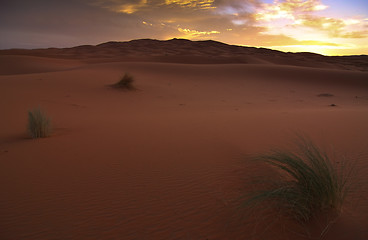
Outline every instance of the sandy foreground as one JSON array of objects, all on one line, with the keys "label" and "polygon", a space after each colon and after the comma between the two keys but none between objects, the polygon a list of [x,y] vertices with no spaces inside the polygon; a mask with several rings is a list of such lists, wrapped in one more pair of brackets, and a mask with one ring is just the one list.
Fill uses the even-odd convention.
[{"label": "sandy foreground", "polygon": [[[77,60],[66,60],[27,56],[3,56],[0,61],[0,167],[0,240],[61,239],[244,239],[368,239],[368,72],[310,68],[294,66],[266,64],[187,64],[132,62],[98,63],[87,64]],[[275,147],[288,147],[296,132],[307,134],[319,146],[335,152],[337,159],[344,156],[357,166],[352,192],[347,199],[342,216],[327,227],[323,217],[302,227],[284,218],[271,219],[255,214],[245,216],[243,209],[239,209],[240,197],[253,189],[248,179],[262,172],[262,167],[249,162],[250,156],[267,151]],[[27,111],[39,106],[52,118],[54,132],[50,138],[31,140],[26,133]],[[108,85],[117,82],[127,72],[133,74],[137,91],[128,92],[112,89]],[[317,97],[322,93],[330,93],[333,97]]]}]

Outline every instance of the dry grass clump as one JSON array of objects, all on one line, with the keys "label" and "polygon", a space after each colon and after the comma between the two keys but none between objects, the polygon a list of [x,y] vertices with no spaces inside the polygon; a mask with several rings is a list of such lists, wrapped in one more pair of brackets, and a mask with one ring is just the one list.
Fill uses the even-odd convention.
[{"label": "dry grass clump", "polygon": [[133,86],[134,78],[130,74],[126,73],[125,73],[123,77],[122,77],[120,81],[112,85],[113,89],[114,88],[125,90],[133,90],[137,89]]},{"label": "dry grass clump", "polygon": [[279,150],[275,150],[265,155],[260,156],[256,158],[277,170],[277,177],[271,181],[268,188],[250,195],[245,202],[245,206],[254,206],[263,203],[261,206],[271,206],[277,208],[281,213],[285,213],[297,220],[303,222],[309,221],[312,217],[325,212],[332,212],[339,214],[348,189],[348,181],[352,171],[343,163],[337,163],[332,161],[327,154],[314,145],[310,140],[300,137],[296,143],[297,151]]},{"label": "dry grass clump", "polygon": [[47,137],[51,135],[51,122],[49,117],[38,107],[30,111],[28,111],[28,121],[27,128],[29,133],[32,138],[42,138]]}]

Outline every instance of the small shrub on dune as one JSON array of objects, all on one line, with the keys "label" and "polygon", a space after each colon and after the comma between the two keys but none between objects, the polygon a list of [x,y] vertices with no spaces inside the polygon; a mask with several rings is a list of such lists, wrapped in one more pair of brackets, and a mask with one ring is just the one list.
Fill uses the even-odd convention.
[{"label": "small shrub on dune", "polygon": [[306,222],[321,213],[329,213],[340,214],[342,205],[344,201],[348,188],[348,179],[351,174],[351,169],[342,163],[336,163],[332,161],[326,153],[322,151],[309,140],[300,136],[297,142],[297,151],[279,150],[275,150],[268,154],[260,156],[257,159],[276,169],[278,178],[273,180],[268,189],[253,193],[244,203],[244,205],[250,207],[270,205],[275,208],[301,222]]},{"label": "small shrub on dune", "polygon": [[135,90],[135,87],[133,86],[134,78],[130,74],[126,73],[121,79],[120,81],[112,85],[112,87],[119,89],[126,90]]},{"label": "small shrub on dune", "polygon": [[38,107],[28,112],[28,123],[27,128],[29,133],[32,138],[42,138],[50,136],[51,132],[51,122],[50,120],[42,110]]}]

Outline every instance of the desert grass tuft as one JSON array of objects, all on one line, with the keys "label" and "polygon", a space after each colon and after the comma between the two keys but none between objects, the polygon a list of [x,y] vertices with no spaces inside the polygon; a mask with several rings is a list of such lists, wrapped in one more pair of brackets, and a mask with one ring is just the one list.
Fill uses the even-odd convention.
[{"label": "desert grass tuft", "polygon": [[28,121],[27,128],[29,133],[32,138],[42,138],[50,136],[51,132],[51,122],[49,117],[38,107],[30,111],[28,111]]},{"label": "desert grass tuft", "polygon": [[324,213],[329,213],[340,214],[343,203],[348,190],[349,178],[351,174],[351,168],[342,162],[338,163],[331,160],[328,155],[315,145],[308,139],[303,137],[299,137],[296,143],[297,151],[281,150],[275,150],[267,154],[255,158],[273,167],[276,171],[276,175],[269,185],[267,189],[256,192],[248,196],[247,200],[244,202],[244,206],[250,206],[254,207],[255,205],[269,207],[271,206],[301,222],[306,222],[315,216]]},{"label": "desert grass tuft", "polygon": [[123,77],[122,77],[120,81],[112,85],[113,89],[114,88],[125,90],[134,90],[136,89],[133,84],[134,80],[134,77],[127,73],[125,73]]}]

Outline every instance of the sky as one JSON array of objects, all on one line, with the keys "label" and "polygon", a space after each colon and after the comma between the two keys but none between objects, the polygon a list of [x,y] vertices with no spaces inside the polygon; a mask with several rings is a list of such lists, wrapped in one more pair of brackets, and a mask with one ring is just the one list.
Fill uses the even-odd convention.
[{"label": "sky", "polygon": [[81,45],[94,45],[109,41],[127,41],[135,39],[147,38],[163,40],[175,38],[184,38],[192,40],[215,40],[230,44],[269,48],[289,52],[312,52],[328,55],[353,55],[368,54],[368,0],[0,0],[0,49],[19,48],[26,48],[71,47]]}]

